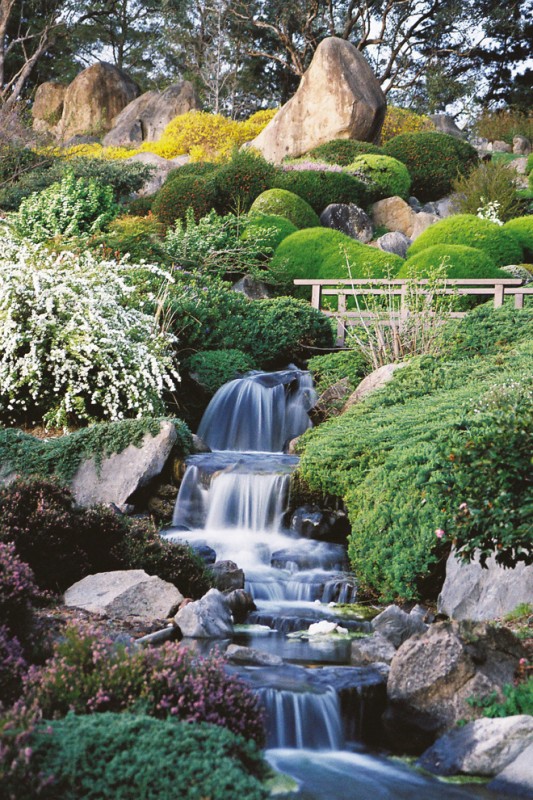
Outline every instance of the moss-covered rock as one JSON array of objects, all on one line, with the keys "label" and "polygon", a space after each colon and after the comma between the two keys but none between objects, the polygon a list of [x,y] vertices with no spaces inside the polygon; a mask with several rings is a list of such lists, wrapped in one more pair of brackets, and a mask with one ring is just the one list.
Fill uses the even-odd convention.
[{"label": "moss-covered rock", "polygon": [[347,169],[358,174],[362,174],[370,182],[369,193],[369,199],[374,202],[387,197],[396,196],[406,199],[409,195],[411,180],[407,167],[400,161],[389,156],[376,154],[360,155],[351,162]]}]

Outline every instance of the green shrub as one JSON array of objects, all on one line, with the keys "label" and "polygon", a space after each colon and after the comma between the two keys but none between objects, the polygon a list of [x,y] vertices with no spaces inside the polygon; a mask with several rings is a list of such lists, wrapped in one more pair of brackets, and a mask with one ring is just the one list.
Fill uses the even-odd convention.
[{"label": "green shrub", "polygon": [[435,130],[434,124],[429,117],[416,113],[411,110],[398,107],[388,104],[383,124],[380,135],[381,144],[401,134],[409,134]]},{"label": "green shrub", "polygon": [[530,139],[533,137],[533,124],[531,116],[511,109],[503,109],[498,111],[493,111],[487,110],[483,111],[474,124],[474,131],[477,136],[486,138],[490,141],[500,140],[512,145],[513,138],[518,135],[524,136]]},{"label": "green shrub", "polygon": [[214,394],[223,384],[253,369],[255,365],[253,359],[248,355],[237,349],[228,349],[226,350],[213,350],[201,352],[191,356],[186,360],[186,365],[190,372],[194,374],[195,378],[210,394]]},{"label": "green shrub", "polygon": [[479,160],[477,152],[471,145],[453,136],[435,132],[423,132],[419,133],[407,133],[396,136],[385,143],[383,149],[386,155],[394,157],[406,165],[412,180],[411,192],[420,200],[425,201],[439,199],[451,190],[452,182],[458,174],[466,175],[477,165]]},{"label": "green shrub", "polygon": [[460,214],[482,214],[487,207],[494,209],[500,222],[505,222],[520,213],[523,203],[517,195],[516,191],[518,187],[517,175],[506,164],[495,161],[481,162],[467,175],[460,175],[452,181],[452,188],[454,193],[453,202],[454,209]]},{"label": "green shrub", "polygon": [[239,214],[246,213],[260,194],[270,188],[276,171],[275,167],[254,151],[245,149],[233,151],[230,160],[219,167],[214,175],[215,184],[218,195],[218,208],[223,213],[233,212]]},{"label": "green shrub", "polygon": [[436,223],[425,230],[410,247],[407,254],[409,259],[429,247],[439,244],[447,244],[463,245],[479,249],[492,259],[497,266],[505,266],[509,264],[519,264],[522,260],[522,248],[512,233],[497,224],[473,215],[464,214],[451,216]]},{"label": "green shrub", "polygon": [[194,217],[197,221],[208,214],[213,209],[218,208],[219,202],[218,190],[212,175],[181,174],[181,170],[179,175],[171,181],[167,180],[157,193],[152,204],[153,213],[165,224],[171,227],[178,219],[184,220],[189,207],[193,210]]},{"label": "green shrub", "polygon": [[294,193],[306,201],[319,216],[328,205],[335,203],[353,203],[359,206],[365,205],[367,198],[367,187],[362,181],[342,171],[302,170],[278,170],[272,182],[273,188],[283,189]]},{"label": "green shrub", "polygon": [[[75,800],[81,797],[91,800],[112,797],[116,800],[132,800],[135,796],[155,800],[206,800],[226,800],[230,797],[245,797],[251,800],[267,800],[269,793],[261,782],[268,773],[268,768],[259,751],[253,744],[220,728],[204,723],[190,725],[169,720],[157,720],[144,715],[106,713],[86,717],[70,714],[63,720],[42,723],[30,738],[31,752],[27,772],[50,777],[51,783],[41,796],[58,800]],[[26,781],[21,781],[19,797],[24,797]]]},{"label": "green shrub", "polygon": [[256,242],[257,246],[267,252],[274,251],[284,238],[298,230],[297,226],[295,225],[287,218],[277,214],[260,214],[256,212],[249,217],[244,231],[242,235],[243,239],[250,239]]},{"label": "green shrub", "polygon": [[533,171],[533,153],[532,153],[528,156],[526,166],[526,173],[529,174]]},{"label": "green shrub", "polygon": [[308,368],[312,375],[316,390],[319,395],[341,380],[347,379],[350,391],[353,391],[364,377],[367,371],[366,363],[358,350],[352,349],[312,357],[308,362]]},{"label": "green shrub", "polygon": [[169,183],[184,176],[188,176],[192,175],[196,177],[205,177],[209,175],[214,175],[217,171],[220,165],[214,162],[204,161],[200,161],[196,162],[189,162],[169,172],[164,183]]},{"label": "green shrub", "polygon": [[398,196],[404,198],[408,198],[411,181],[406,165],[391,156],[370,154],[359,156],[348,165],[347,170],[363,176],[365,180],[369,182],[368,197],[370,202],[375,202],[387,197]]},{"label": "green shrub", "polygon": [[458,321],[450,321],[447,325],[447,330],[444,344],[443,357],[450,360],[457,360],[495,355],[533,338],[533,308],[525,308],[521,310],[514,309],[512,303],[506,303],[496,310],[491,302],[472,310],[465,318]]},{"label": "green shrub", "polygon": [[533,215],[527,215],[529,216],[517,217],[509,220],[504,226],[504,230],[509,231],[516,238],[523,250],[525,259],[527,263],[533,263]]},{"label": "green shrub", "polygon": [[504,697],[503,701],[497,692],[493,692],[483,697],[468,698],[467,702],[474,708],[481,709],[484,717],[493,718],[499,718],[524,714],[529,715],[533,715],[533,677],[529,677],[525,681],[514,684],[505,684],[502,690]]},{"label": "green shrub", "polygon": [[397,278],[408,278],[415,275],[419,278],[427,278],[431,269],[440,263],[444,263],[446,277],[453,279],[472,279],[477,278],[484,279],[508,277],[506,273],[499,269],[491,258],[482,250],[458,244],[437,244],[423,250],[405,261],[397,274]]},{"label": "green shrub", "polygon": [[128,255],[131,262],[136,263],[143,261],[160,264],[165,262],[166,256],[161,239],[164,227],[159,220],[151,215],[143,216],[134,216],[130,214],[116,218],[110,223],[106,232],[95,237],[93,241],[88,243],[91,248],[102,248],[105,255],[120,259]]},{"label": "green shrub", "polygon": [[130,201],[125,208],[126,213],[134,217],[148,217],[152,212],[152,206],[155,195],[151,195],[149,196],[144,196],[138,197]]},{"label": "green shrub", "polygon": [[266,191],[259,195],[252,204],[250,211],[250,217],[256,214],[267,215],[275,215],[283,217],[289,221],[299,229],[306,228],[311,228],[320,224],[318,217],[309,204],[299,196],[293,192],[278,188],[274,188]]},{"label": "green shrub", "polygon": [[101,230],[117,215],[118,209],[113,197],[113,192],[110,186],[104,186],[91,179],[77,178],[69,171],[59,183],[55,183],[46,189],[23,200],[17,214],[12,217],[13,228],[20,236],[35,242],[42,242],[59,235],[69,237],[91,233]]},{"label": "green shrub", "polygon": [[366,142],[350,139],[336,139],[316,147],[310,151],[307,155],[314,159],[325,162],[329,164],[336,164],[342,166],[348,166],[358,156],[364,154],[380,154],[384,151],[379,146]]}]

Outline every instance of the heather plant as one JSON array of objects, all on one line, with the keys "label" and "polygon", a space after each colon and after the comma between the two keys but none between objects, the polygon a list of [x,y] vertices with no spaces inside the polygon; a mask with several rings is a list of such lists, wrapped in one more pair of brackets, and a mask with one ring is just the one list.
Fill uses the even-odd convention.
[{"label": "heather plant", "polygon": [[374,202],[390,196],[408,197],[411,183],[411,178],[406,166],[401,162],[394,158],[384,155],[369,154],[359,156],[347,166],[347,171],[352,172],[369,184],[367,192],[369,201]]},{"label": "heather plant", "polygon": [[35,582],[33,573],[29,566],[18,557],[15,547],[12,543],[7,543],[0,541],[0,617],[2,624],[6,630],[16,631],[31,609],[32,602],[38,598],[40,594]]},{"label": "heather plant", "polygon": [[266,215],[278,215],[289,221],[298,229],[315,227],[319,225],[319,219],[312,207],[303,199],[293,192],[278,188],[273,188],[262,192],[254,201],[249,212],[252,217],[257,214]]},{"label": "heather plant", "polygon": [[504,222],[520,214],[523,204],[517,195],[518,181],[516,173],[503,163],[496,161],[482,162],[467,175],[460,175],[452,181],[452,189],[454,193],[453,206],[456,212],[462,214],[479,214],[480,205],[486,207],[490,204],[497,203],[497,216],[500,221]]},{"label": "heather plant", "polygon": [[[27,671],[28,667],[22,646],[17,637],[13,635],[5,625],[0,625],[0,714],[2,708],[11,705],[21,694],[24,677]],[[0,733],[0,763],[2,759],[2,746]],[[2,781],[1,768],[0,766],[0,787]]]},{"label": "heather plant", "polygon": [[228,349],[226,350],[214,350],[197,353],[189,357],[186,362],[187,367],[194,378],[209,394],[213,394],[225,383],[253,369],[255,365],[254,360],[248,355],[237,349]]},{"label": "heather plant", "polygon": [[[125,281],[134,270],[127,262],[104,261],[87,252],[78,256],[70,252],[53,255],[37,245],[17,242],[7,231],[0,246],[0,415],[5,424],[23,420],[32,424],[44,420],[47,425],[58,427],[103,419],[114,420],[127,417],[154,416],[164,410],[163,394],[176,388],[179,378],[173,362],[173,336],[159,329],[153,317],[125,305],[134,288]],[[145,268],[157,273],[157,267]]]}]

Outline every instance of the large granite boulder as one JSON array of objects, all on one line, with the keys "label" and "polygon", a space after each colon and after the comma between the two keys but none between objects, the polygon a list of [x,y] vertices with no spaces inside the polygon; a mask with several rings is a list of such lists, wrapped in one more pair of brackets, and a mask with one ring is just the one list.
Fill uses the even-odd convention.
[{"label": "large granite boulder", "polygon": [[230,638],[233,633],[233,620],[228,602],[223,593],[216,589],[210,589],[201,599],[186,604],[179,610],[174,619],[180,628],[184,637],[204,639],[211,639]]},{"label": "large granite boulder", "polygon": [[172,85],[162,92],[154,91],[146,92],[130,102],[112,121],[112,127],[103,140],[104,146],[115,146],[140,144],[144,141],[157,141],[161,136],[165,127],[174,118],[190,111],[199,109],[201,105],[193,84],[189,81],[183,81]]},{"label": "large granite boulder", "polygon": [[373,232],[372,222],[370,218],[363,209],[352,203],[347,204],[339,203],[328,205],[324,210],[320,216],[320,222],[322,226],[331,228],[340,231],[354,239],[366,244],[372,240]]},{"label": "large granite boulder", "polygon": [[184,598],[177,588],[171,583],[167,582],[156,576],[150,576],[143,570],[120,570],[90,575],[72,585],[64,594],[64,602],[66,606],[75,607],[117,619],[139,619],[150,621],[166,619],[174,613]]},{"label": "large granite boulder", "polygon": [[139,87],[125,72],[107,62],[99,62],[84,70],[74,79],[65,92],[62,117],[55,131],[64,142],[78,135],[101,135],[111,128],[112,121],[139,93]]},{"label": "large granite boulder", "polygon": [[251,142],[251,146],[260,151],[267,160],[278,163],[286,157],[297,157],[317,146],[333,139],[356,139],[364,141],[376,141],[379,136],[386,110],[386,100],[380,86],[364,56],[350,42],[331,36],[320,43],[295,95],[285,104],[260,134]]},{"label": "large granite boulder", "polygon": [[354,639],[351,644],[350,663],[353,666],[368,666],[375,663],[383,663],[390,664],[396,652],[395,646],[386,638],[377,632],[372,635]]},{"label": "large granite boulder", "polygon": [[437,737],[448,731],[461,719],[471,720],[480,715],[478,710],[472,708],[467,701],[472,696],[485,696],[495,692],[500,696],[503,685],[511,683],[520,659],[526,656],[521,644],[508,629],[492,627],[483,623],[453,622],[434,623],[425,633],[416,634],[401,645],[392,661],[388,681],[388,705],[384,721],[391,743],[404,751],[419,753],[431,745]]},{"label": "large granite boulder", "polygon": [[429,116],[437,131],[460,138],[465,138],[466,134],[458,127],[453,117],[446,114],[431,114]]},{"label": "large granite boulder", "polygon": [[132,494],[160,474],[170,454],[177,437],[174,425],[168,421],[163,421],[159,433],[154,437],[148,432],[144,437],[140,446],[130,445],[121,452],[104,458],[101,463],[97,463],[95,457],[82,462],[72,480],[71,487],[76,502],[84,507],[99,504],[114,504],[120,508],[125,505]]},{"label": "large granite boulder", "polygon": [[469,619],[477,621],[498,619],[513,611],[520,604],[533,604],[533,565],[527,566],[521,563],[511,570],[498,565],[492,556],[487,562],[487,568],[482,568],[478,561],[464,564],[451,553],[446,564],[446,576],[442,590],[438,600],[438,610],[454,619],[461,620]]},{"label": "large granite boulder", "polygon": [[404,200],[398,196],[394,196],[375,202],[371,208],[371,215],[374,226],[377,227],[383,226],[392,232],[399,232],[410,238],[412,233],[416,214],[412,207]]},{"label": "large granite boulder", "polygon": [[533,741],[527,747],[496,776],[487,786],[497,797],[508,796],[512,798],[521,798],[533,800]]},{"label": "large granite boulder", "polygon": [[512,150],[514,154],[525,156],[529,155],[531,152],[531,143],[528,138],[523,136],[518,135],[513,138],[513,143]]},{"label": "large granite boulder", "polygon": [[67,86],[59,83],[49,81],[39,85],[36,91],[32,108],[33,128],[37,133],[48,133],[52,132],[59,122],[62,116],[65,95],[67,90]]}]

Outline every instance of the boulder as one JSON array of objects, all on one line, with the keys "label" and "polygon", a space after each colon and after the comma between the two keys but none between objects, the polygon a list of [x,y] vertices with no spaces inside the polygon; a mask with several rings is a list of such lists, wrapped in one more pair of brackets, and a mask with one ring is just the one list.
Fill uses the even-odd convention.
[{"label": "boulder", "polygon": [[211,589],[203,597],[182,607],[174,617],[175,621],[185,637],[205,639],[215,639],[231,637],[233,633],[233,622],[229,605],[224,595],[218,589]]},{"label": "boulder", "polygon": [[103,142],[104,146],[115,146],[139,144],[145,141],[157,141],[161,136],[165,127],[175,117],[200,108],[200,102],[193,85],[190,81],[183,81],[172,85],[162,92],[154,91],[146,92],[130,102],[113,120],[111,129],[104,138]]},{"label": "boulder", "polygon": [[500,696],[503,685],[512,682],[519,660],[525,656],[524,648],[508,629],[492,627],[483,623],[459,622],[436,622],[424,633],[416,634],[402,644],[391,662],[388,684],[388,705],[384,721],[391,744],[404,751],[420,753],[462,719],[470,720],[480,716],[479,710],[472,708],[467,701],[471,696],[482,697],[495,692]]},{"label": "boulder", "polygon": [[437,131],[460,138],[465,138],[465,134],[457,125],[453,117],[446,114],[431,114],[429,117],[433,123]]},{"label": "boulder", "polygon": [[184,598],[177,588],[171,583],[167,582],[156,576],[150,576],[143,570],[120,570],[90,575],[74,584],[64,593],[64,605],[80,608],[93,613],[104,614],[111,618],[122,619],[134,618],[149,621],[168,618],[174,613]]},{"label": "boulder", "polygon": [[395,232],[399,232],[410,238],[413,230],[416,214],[412,207],[401,198],[397,196],[393,196],[376,202],[371,206],[371,214],[373,223],[375,227],[384,226],[390,231]]},{"label": "boulder", "polygon": [[106,62],[99,62],[84,70],[74,79],[65,92],[62,117],[57,127],[57,133],[64,142],[77,134],[101,135],[110,129],[114,117],[139,94],[139,89],[136,83],[120,69]]},{"label": "boulder", "polygon": [[415,214],[411,231],[410,238],[414,240],[429,227],[439,221],[440,217],[435,214],[422,211]]},{"label": "boulder", "polygon": [[254,300],[267,299],[271,298],[274,295],[272,289],[265,283],[249,275],[245,275],[240,280],[233,284],[232,289],[243,294],[250,299]]},{"label": "boulder", "polygon": [[49,81],[38,86],[32,108],[33,130],[39,133],[51,133],[62,117],[64,101],[67,86],[59,83]]},{"label": "boulder", "polygon": [[126,159],[124,163],[133,162],[137,162],[153,167],[152,172],[149,178],[137,192],[137,196],[149,196],[156,193],[162,186],[171,170],[175,169],[175,165],[171,161],[153,153],[147,152],[139,153]]},{"label": "boulder", "polygon": [[512,153],[512,146],[505,142],[500,140],[496,140],[492,142],[492,152],[497,152]]},{"label": "boulder", "polygon": [[418,614],[408,614],[395,605],[391,605],[373,619],[371,623],[373,629],[393,645],[394,648],[399,648],[401,644],[415,634],[425,632],[428,626],[426,625]]},{"label": "boulder", "polygon": [[230,663],[247,666],[280,666],[284,663],[282,658],[277,655],[263,651],[235,644],[230,644],[225,651],[225,657]]},{"label": "boulder", "polygon": [[350,664],[353,666],[367,666],[376,662],[390,664],[396,652],[395,646],[386,638],[379,633],[374,633],[373,635],[362,638],[354,639],[351,644],[351,649]]},{"label": "boulder", "polygon": [[222,592],[232,592],[236,590],[244,589],[245,579],[243,570],[238,567],[237,564],[229,560],[216,561],[210,569],[214,576],[217,588]]},{"label": "boulder", "polygon": [[398,231],[387,233],[380,237],[376,241],[377,247],[383,251],[398,255],[402,258],[405,258],[408,248],[412,244],[412,240],[404,234]]},{"label": "boulder", "polygon": [[464,564],[451,553],[446,564],[446,576],[438,602],[438,610],[454,619],[461,620],[469,619],[477,621],[498,619],[511,612],[521,603],[533,604],[533,565],[527,566],[520,562],[514,569],[503,568],[495,563],[494,556],[487,560],[487,568],[482,568],[478,561]]},{"label": "boulder", "polygon": [[82,462],[72,480],[71,489],[78,505],[87,506],[112,503],[120,508],[126,504],[129,497],[138,489],[160,474],[170,454],[177,437],[176,431],[172,422],[164,421],[161,425],[159,434],[153,437],[149,432],[145,435],[140,446],[130,445],[120,453],[103,458],[99,465],[94,457]]},{"label": "boulder", "polygon": [[323,509],[313,504],[306,504],[297,508],[292,515],[290,523],[290,530],[305,538],[309,539],[333,542],[344,542],[349,531],[349,527],[346,516],[330,510]]},{"label": "boulder", "polygon": [[348,41],[335,37],[330,37],[323,40],[318,46],[308,69],[303,76],[296,94],[285,104],[260,134],[251,142],[251,146],[260,151],[267,160],[278,163],[287,157],[298,157],[319,145],[334,139],[357,139],[363,141],[376,141],[379,136],[386,110],[386,100],[379,84],[364,56]]},{"label": "boulder", "polygon": [[323,421],[329,416],[339,413],[342,406],[351,392],[351,386],[349,378],[345,377],[328,387],[318,398],[315,404],[308,414],[315,425]]},{"label": "boulder", "polygon": [[468,723],[464,726],[453,730],[441,737],[419,758],[419,765],[433,774],[446,776],[458,774],[475,775],[490,777],[499,773],[520,755],[533,741],[533,715],[517,715],[498,719],[479,719]]},{"label": "boulder", "polygon": [[513,138],[512,152],[515,154],[525,156],[529,155],[531,152],[531,143],[528,138],[523,136],[518,135]]},{"label": "boulder", "polygon": [[251,595],[251,594],[243,589],[237,589],[225,594],[226,599],[235,622],[240,623],[244,623],[249,613],[257,608]]},{"label": "boulder", "polygon": [[495,793],[496,797],[509,796],[513,798],[524,798],[533,799],[533,741],[511,762],[487,785],[488,789]]},{"label": "boulder", "polygon": [[371,373],[364,378],[353,393],[349,397],[343,408],[343,412],[357,403],[362,401],[367,396],[380,389],[392,380],[395,371],[406,365],[403,363],[393,363],[384,365]]},{"label": "boulder", "polygon": [[320,216],[320,224],[325,227],[331,228],[339,231],[365,244],[371,242],[373,235],[373,229],[372,222],[370,218],[363,209],[352,203],[346,204],[339,203],[337,204],[331,204],[326,207]]}]

